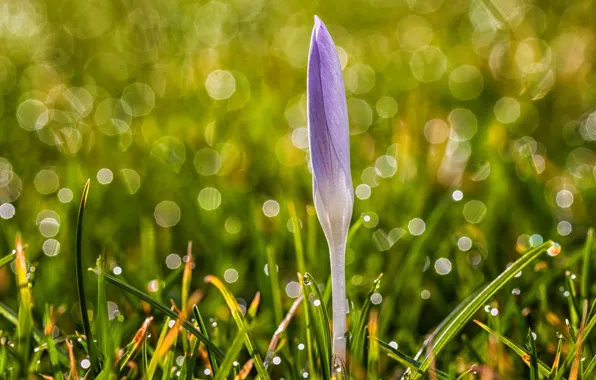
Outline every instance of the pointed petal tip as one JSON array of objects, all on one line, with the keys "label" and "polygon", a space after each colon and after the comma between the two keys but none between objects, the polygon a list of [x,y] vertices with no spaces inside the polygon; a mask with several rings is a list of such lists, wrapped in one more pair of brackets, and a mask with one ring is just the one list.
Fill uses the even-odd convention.
[{"label": "pointed petal tip", "polygon": [[323,22],[317,15],[314,15],[314,21],[313,32],[313,36],[318,39],[318,35],[321,30],[326,30],[325,24]]},{"label": "pointed petal tip", "polygon": [[324,23],[322,21],[318,15],[314,15],[314,27],[316,28],[322,24]]}]

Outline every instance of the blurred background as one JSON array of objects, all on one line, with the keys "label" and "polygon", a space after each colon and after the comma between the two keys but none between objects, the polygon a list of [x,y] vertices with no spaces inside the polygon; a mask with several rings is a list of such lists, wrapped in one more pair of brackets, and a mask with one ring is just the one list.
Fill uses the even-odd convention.
[{"label": "blurred background", "polygon": [[[468,295],[502,271],[525,250],[551,238],[561,245],[564,253],[521,276],[485,311],[496,319],[503,304],[517,303],[530,319],[551,327],[537,306],[550,298],[552,311],[567,307],[564,285],[567,253],[579,248],[595,218],[596,154],[596,99],[594,1],[444,0],[290,1],[248,0],[210,1],[4,0],[0,5],[0,254],[11,252],[17,230],[23,234],[33,278],[37,321],[45,303],[67,306],[57,325],[71,333],[78,328],[73,264],[75,219],[84,182],[92,178],[84,231],[87,266],[93,266],[98,255],[104,252],[111,272],[164,300],[179,299],[179,281],[165,288],[165,280],[179,275],[186,254],[187,242],[192,239],[196,263],[192,288],[206,288],[201,278],[209,273],[223,278],[244,306],[261,290],[263,326],[254,334],[265,339],[273,330],[266,248],[275,251],[284,307],[288,307],[300,292],[288,202],[295,203],[307,256],[306,269],[324,285],[329,273],[326,244],[312,208],[305,98],[307,53],[315,13],[323,19],[334,38],[344,73],[350,121],[352,171],[356,198],[353,222],[363,224],[354,234],[347,257],[348,295],[357,304],[362,302],[377,275],[385,272],[383,286],[373,301],[380,309],[380,337],[413,354],[424,335]],[[13,308],[18,304],[12,269],[0,269],[0,300]],[[217,293],[208,292],[203,312],[208,317],[230,320],[227,308]],[[112,294],[111,315],[126,314],[120,295]],[[89,293],[94,293],[94,276],[88,275]]]}]

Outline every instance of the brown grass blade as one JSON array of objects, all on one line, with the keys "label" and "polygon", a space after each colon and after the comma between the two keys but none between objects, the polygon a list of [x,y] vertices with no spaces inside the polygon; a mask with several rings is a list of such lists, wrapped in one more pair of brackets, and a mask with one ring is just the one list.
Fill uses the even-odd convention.
[{"label": "brown grass blade", "polygon": [[570,373],[569,380],[577,380],[578,378],[580,366],[582,355],[582,351],[583,339],[586,323],[588,311],[588,301],[584,299],[584,304],[583,309],[581,326],[578,334],[577,343],[576,356],[573,363]]},{"label": "brown grass blade", "polygon": [[73,380],[79,380],[79,376],[77,371],[77,367],[76,360],[74,356],[73,347],[72,342],[68,339],[66,339],[66,342],[69,359],[70,367],[70,379]]},{"label": "brown grass blade", "polygon": [[265,368],[268,368],[269,361],[270,361],[275,351],[278,342],[281,335],[289,324],[291,320],[296,313],[299,307],[301,302],[303,301],[304,296],[302,293],[295,301],[282,321],[276,330],[273,335],[267,352],[266,357],[264,362]]}]

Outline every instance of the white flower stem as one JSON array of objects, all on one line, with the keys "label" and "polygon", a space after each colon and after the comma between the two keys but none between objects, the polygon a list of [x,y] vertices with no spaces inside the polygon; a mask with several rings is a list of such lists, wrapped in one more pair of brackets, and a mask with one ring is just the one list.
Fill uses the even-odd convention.
[{"label": "white flower stem", "polygon": [[346,320],[347,304],[345,280],[345,242],[342,242],[334,247],[330,247],[331,280],[332,284],[332,312],[333,330],[332,334],[333,340],[332,349],[334,366],[345,367],[346,363]]}]

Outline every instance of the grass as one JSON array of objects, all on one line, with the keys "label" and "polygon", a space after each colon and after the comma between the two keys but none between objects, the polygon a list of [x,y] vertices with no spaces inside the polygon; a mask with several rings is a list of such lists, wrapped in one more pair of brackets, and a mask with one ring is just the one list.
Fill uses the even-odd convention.
[{"label": "grass", "polygon": [[[236,376],[247,376],[253,367],[259,378],[270,378],[272,354],[282,351],[287,342],[287,337],[283,338],[280,348],[277,343],[301,305],[308,309],[308,324],[303,332],[310,335],[313,343],[308,346],[306,358],[313,377],[331,378],[334,371],[331,367],[329,319],[323,294],[311,274],[298,275],[304,296],[297,300],[271,341],[264,363],[251,330],[258,315],[260,296],[258,292],[250,307],[243,309],[225,284],[215,276],[205,276],[205,282],[214,285],[223,296],[238,329],[231,345],[227,350],[210,339],[207,327],[196,304],[182,310],[193,310],[191,314],[178,310],[173,300],[171,309],[143,292],[105,272],[105,263],[100,255],[96,267],[89,270],[97,275],[98,293],[95,323],[97,341],[90,341],[86,333],[83,346],[89,358],[89,373],[93,371],[91,347],[100,346],[101,359],[97,356],[96,377],[108,379],[123,374],[154,377],[160,370],[164,379],[175,373],[173,348],[184,346],[183,363],[177,362],[186,378],[195,378],[196,362],[203,352],[211,375],[217,378],[227,378],[233,370]],[[556,255],[559,248],[550,240],[527,251],[491,282],[470,296],[445,319],[427,339],[415,359],[378,338],[379,310],[371,301],[380,290],[381,275],[376,279],[363,304],[353,319],[350,344],[350,372],[345,368],[341,373],[359,377],[366,373],[369,378],[377,378],[380,368],[380,348],[409,371],[412,379],[432,376],[442,379],[456,378],[452,371],[436,369],[435,358],[440,356],[449,343],[460,336],[461,331],[497,293],[545,252]],[[593,306],[588,314],[588,290],[582,280],[581,293],[585,298],[580,326],[569,326],[570,347],[561,361],[563,340],[559,339],[555,359],[551,368],[538,359],[535,333],[528,329],[526,349],[477,319],[475,323],[510,348],[529,369],[529,378],[538,379],[542,376],[561,380],[568,369],[568,379],[577,379],[590,373],[594,367],[593,361],[585,368],[579,364],[584,344],[596,322]],[[146,303],[145,312],[153,313],[150,309],[165,315],[159,339],[154,347],[149,346],[148,336],[154,315],[147,317],[130,342],[116,354],[108,316],[107,295],[107,283],[113,285]],[[3,315],[18,326],[16,351],[4,349],[2,358],[11,374],[35,373],[38,369],[26,365],[32,357],[29,341],[32,335],[31,302],[22,242],[17,235],[16,254],[21,293],[18,319],[8,307],[3,306]],[[81,375],[76,363],[60,360],[59,342],[51,336],[56,321],[52,309],[46,307],[44,322],[45,340],[37,339],[46,349],[53,378],[63,378],[69,370],[72,377]],[[83,214],[89,186],[88,181],[83,192],[77,227],[77,255],[81,257]],[[582,276],[589,272],[593,235],[590,229],[583,249],[579,251],[583,260]],[[185,301],[189,301],[189,287],[192,270],[191,244],[182,280]],[[285,352],[289,375],[300,377],[301,366]],[[240,370],[238,362],[242,349],[242,342],[251,357]],[[268,260],[271,269],[275,267],[275,260],[271,251]],[[139,368],[132,370],[129,366],[133,361],[144,364]],[[73,347],[66,341],[69,355],[73,355]],[[570,305],[570,311],[579,310],[579,305]],[[570,303],[580,303],[578,299],[569,297]],[[199,341],[203,343],[206,351],[200,351]],[[187,339],[186,344],[178,343],[179,339]],[[84,287],[79,282],[79,288],[84,295]],[[459,376],[465,376],[474,366],[467,370]],[[417,359],[426,350],[423,360]],[[276,287],[276,280],[269,285]],[[75,261],[77,268],[81,259]],[[40,352],[41,345],[34,351]],[[117,370],[112,363],[118,363]],[[43,355],[36,354],[39,360]]]},{"label": "grass", "polygon": [[314,210],[305,136],[305,68],[313,14],[321,15],[340,50],[350,113],[352,173],[356,197],[346,256],[349,360],[336,377],[359,379],[510,379],[587,380],[596,377],[594,238],[596,196],[594,114],[594,26],[588,16],[596,11],[593,0],[566,2],[442,1],[265,2],[261,1],[87,2],[46,0],[35,3],[12,1],[0,13],[0,378],[141,379],[329,379],[333,378],[329,261],[327,246]]}]

